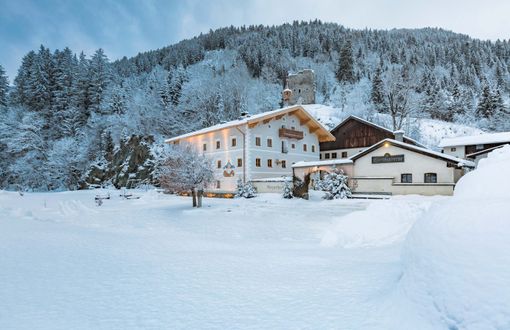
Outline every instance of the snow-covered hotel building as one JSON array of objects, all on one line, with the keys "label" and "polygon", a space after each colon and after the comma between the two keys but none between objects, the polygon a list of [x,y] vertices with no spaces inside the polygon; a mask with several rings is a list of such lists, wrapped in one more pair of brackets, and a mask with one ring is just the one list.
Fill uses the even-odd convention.
[{"label": "snow-covered hotel building", "polygon": [[332,134],[300,105],[295,105],[251,116],[246,115],[236,120],[216,125],[186,134],[171,138],[164,142],[172,144],[190,144],[213,161],[215,170],[215,182],[210,188],[209,192],[230,193],[236,190],[238,178],[244,182],[274,178],[279,178],[292,175],[292,164],[302,161],[314,161],[319,160],[319,146],[320,142],[334,141]]}]

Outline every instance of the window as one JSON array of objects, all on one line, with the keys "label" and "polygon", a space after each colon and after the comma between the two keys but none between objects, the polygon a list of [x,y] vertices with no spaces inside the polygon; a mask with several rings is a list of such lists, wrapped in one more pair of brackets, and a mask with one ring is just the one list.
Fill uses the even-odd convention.
[{"label": "window", "polygon": [[307,152],[307,144],[303,144],[303,151],[306,152]]},{"label": "window", "polygon": [[221,145],[220,141],[218,139],[216,142],[216,149],[220,149]]},{"label": "window", "polygon": [[454,148],[453,146],[451,149],[451,152],[455,152],[456,150],[455,146]]},{"label": "window", "polygon": [[237,165],[238,167],[242,167],[243,166],[242,163],[243,165],[242,158],[238,158],[237,161]]},{"label": "window", "polygon": [[483,144],[479,144],[477,145],[476,146],[476,150],[483,150],[484,149],[484,145]]},{"label": "window", "polygon": [[325,159],[330,159],[330,154],[329,153],[325,153]]},{"label": "window", "polygon": [[256,158],[255,160],[256,164],[255,163],[256,167],[261,167],[261,162],[260,158]]},{"label": "window", "polygon": [[286,168],[286,160],[282,160],[281,162],[281,166],[282,168]]},{"label": "window", "polygon": [[221,168],[222,163],[221,160],[218,160],[217,163],[217,167],[218,169]]},{"label": "window", "polygon": [[322,154],[319,154],[320,160],[322,160]]},{"label": "window", "polygon": [[205,142],[203,145],[203,151],[207,151],[207,145]]},{"label": "window", "polygon": [[293,130],[295,130],[295,127],[293,126],[290,128]]},{"label": "window", "polygon": [[412,183],[412,174],[408,173],[404,173],[406,174],[401,174],[401,183]]},{"label": "window", "polygon": [[315,145],[312,145],[311,148],[312,153],[316,152],[315,151]]},{"label": "window", "polygon": [[427,183],[437,183],[437,174],[435,173],[425,173],[424,178],[424,182]]},{"label": "window", "polygon": [[273,139],[269,138],[267,140],[267,147],[272,147],[272,140]]},{"label": "window", "polygon": [[268,159],[267,162],[267,167],[272,168],[272,159]]},{"label": "window", "polygon": [[338,153],[335,152],[331,153],[331,157],[332,159],[336,159],[337,158],[337,154]]},{"label": "window", "polygon": [[235,137],[231,139],[231,145],[232,147],[236,147],[237,143],[237,139]]},{"label": "window", "polygon": [[288,146],[287,141],[282,141],[282,153],[288,153]]},{"label": "window", "polygon": [[341,153],[341,157],[343,158],[347,158],[348,157],[348,153],[344,151],[344,152]]},{"label": "window", "polygon": [[260,137],[256,137],[255,140],[255,145],[257,146],[261,146],[261,139]]},{"label": "window", "polygon": [[293,149],[295,149],[295,145],[293,142],[291,145],[292,150]]},{"label": "window", "polygon": [[220,189],[221,187],[221,182],[218,180],[216,180],[216,189]]}]

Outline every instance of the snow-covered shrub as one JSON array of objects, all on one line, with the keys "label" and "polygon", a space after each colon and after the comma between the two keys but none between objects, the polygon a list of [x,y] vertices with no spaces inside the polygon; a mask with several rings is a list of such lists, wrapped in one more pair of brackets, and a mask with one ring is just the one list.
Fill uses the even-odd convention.
[{"label": "snow-covered shrub", "polygon": [[292,199],[293,197],[292,189],[292,185],[290,181],[285,181],[285,183],[283,191],[283,198],[288,199]]},{"label": "snow-covered shrub", "polygon": [[322,189],[326,194],[322,197],[328,200],[337,199],[341,199],[350,198],[352,194],[350,189],[348,186],[348,177],[344,174],[343,170],[339,169],[325,175],[324,179],[321,181]]},{"label": "snow-covered shrub", "polygon": [[240,178],[237,182],[236,197],[238,197],[251,198],[256,197],[257,193],[256,189],[253,186],[251,182],[247,182],[246,184],[243,184],[241,179]]}]

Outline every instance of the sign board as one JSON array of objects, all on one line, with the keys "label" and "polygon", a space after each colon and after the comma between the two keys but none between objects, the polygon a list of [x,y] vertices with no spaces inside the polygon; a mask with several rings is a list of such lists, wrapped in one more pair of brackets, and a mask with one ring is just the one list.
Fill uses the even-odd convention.
[{"label": "sign board", "polygon": [[374,164],[389,163],[393,163],[404,162],[404,155],[391,155],[388,153],[387,153],[383,156],[376,156],[372,157],[372,163]]}]

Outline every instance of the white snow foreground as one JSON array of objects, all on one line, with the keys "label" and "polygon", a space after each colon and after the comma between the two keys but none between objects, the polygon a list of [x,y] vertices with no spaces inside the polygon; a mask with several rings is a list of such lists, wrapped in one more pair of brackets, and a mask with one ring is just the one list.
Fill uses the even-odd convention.
[{"label": "white snow foreground", "polygon": [[379,328],[383,319],[387,328],[416,328],[418,322],[423,329],[510,329],[510,197],[509,193],[510,181],[510,145],[489,154],[488,158],[481,161],[478,168],[461,179],[456,188],[454,197],[430,208],[415,224],[408,235],[403,250],[403,276],[395,292],[386,302],[386,308],[381,309],[375,328]]},{"label": "white snow foreground", "polygon": [[192,209],[189,198],[158,194],[154,192],[134,192],[141,199],[127,200],[119,197],[119,191],[110,191],[112,198],[99,207],[94,202],[95,191],[20,194],[0,191],[0,329],[175,329],[206,328],[281,329],[296,328],[325,329],[510,329],[510,196],[510,146],[493,152],[458,183],[454,198],[407,196],[382,201],[321,200],[322,193],[311,194],[312,200],[284,199],[278,194],[264,194],[252,199],[205,199],[203,209]]}]

